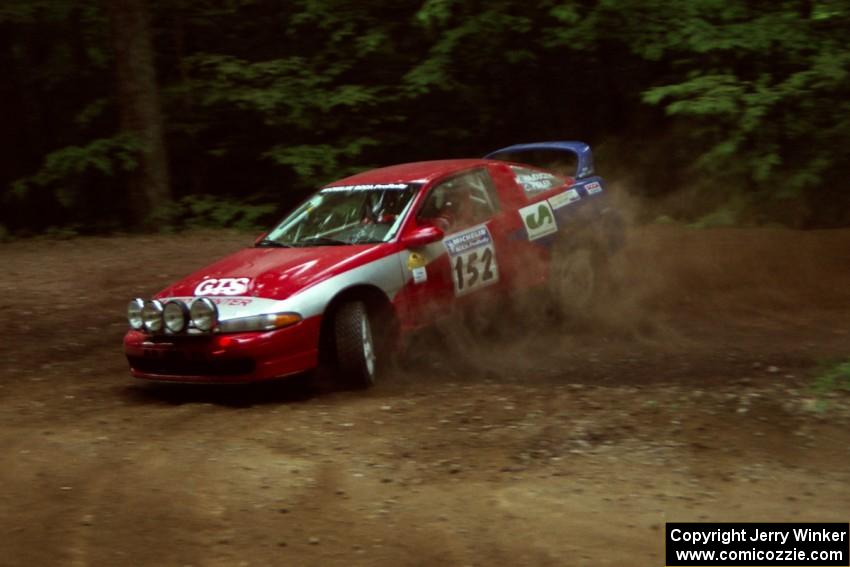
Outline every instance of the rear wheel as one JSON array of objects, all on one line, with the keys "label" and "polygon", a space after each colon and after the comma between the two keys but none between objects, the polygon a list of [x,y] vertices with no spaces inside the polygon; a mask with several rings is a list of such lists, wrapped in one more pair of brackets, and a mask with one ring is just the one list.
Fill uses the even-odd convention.
[{"label": "rear wheel", "polygon": [[365,304],[359,301],[353,301],[342,305],[336,312],[334,319],[334,331],[336,358],[339,369],[347,383],[354,387],[365,388],[374,384],[379,369],[378,344],[375,339],[372,322]]},{"label": "rear wheel", "polygon": [[573,320],[578,319],[592,311],[597,301],[604,295],[609,282],[607,248],[600,235],[588,227],[584,230],[566,234],[556,244],[552,253],[548,286],[553,309],[558,319],[563,317]]},{"label": "rear wheel", "polygon": [[553,260],[550,276],[549,287],[555,306],[566,312],[579,313],[588,309],[592,306],[598,284],[597,277],[598,262],[594,259],[594,251],[587,248],[582,248],[559,253]]}]

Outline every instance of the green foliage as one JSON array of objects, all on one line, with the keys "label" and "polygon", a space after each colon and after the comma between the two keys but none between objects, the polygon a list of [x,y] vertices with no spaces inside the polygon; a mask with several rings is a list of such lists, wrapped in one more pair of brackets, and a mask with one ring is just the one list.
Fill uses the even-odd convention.
[{"label": "green foliage", "polygon": [[850,392],[850,360],[847,360],[822,366],[818,371],[812,386],[812,390],[816,398],[816,409],[820,411],[826,410],[828,406],[826,398],[834,393],[839,391]]},{"label": "green foliage", "polygon": [[158,226],[161,230],[215,228],[230,228],[248,231],[255,231],[267,226],[279,212],[275,204],[263,203],[258,204],[206,195],[191,195],[182,198],[177,202],[162,206],[154,211],[150,226]]},{"label": "green foliage", "polygon": [[51,239],[62,240],[68,240],[79,236],[78,226],[49,226],[43,235]]},{"label": "green foliage", "polygon": [[686,77],[644,90],[643,99],[650,104],[662,105],[669,116],[693,119],[695,136],[705,148],[696,165],[704,172],[717,177],[719,164],[726,177],[744,181],[763,200],[796,198],[834,178],[840,161],[847,158],[846,144],[850,144],[850,118],[848,114],[850,51],[847,46],[848,12],[845,3],[814,2],[815,12],[807,15],[795,1],[763,4],[730,1],[702,0],[669,12],[670,23],[674,17],[682,21],[650,43],[659,49],[650,56],[673,56]]},{"label": "green foliage", "polygon": [[137,139],[129,135],[119,135],[112,138],[95,140],[84,146],[68,146],[47,155],[40,170],[30,177],[17,180],[13,184],[12,194],[21,199],[35,186],[53,188],[55,198],[60,205],[67,208],[72,206],[76,195],[71,190],[83,175],[96,174],[113,177],[117,172],[131,170],[137,166],[137,155],[142,146]]},{"label": "green foliage", "polygon": [[[776,221],[800,224],[850,224],[850,73],[850,6],[846,0],[751,2],[743,0],[571,0],[463,2],[456,0],[295,0],[285,3],[256,0],[180,2],[149,1],[177,213],[162,217],[181,226],[194,216],[211,225],[233,225],[247,216],[227,213],[253,202],[292,204],[311,188],[371,165],[476,154],[517,141],[574,138],[640,150],[617,152],[600,170],[644,171],[648,183],[633,186],[654,198],[686,188],[700,205],[698,214],[674,216],[707,226]],[[111,35],[102,1],[8,0],[0,6],[0,64],[5,72],[0,99],[7,110],[0,161],[0,221],[12,231],[60,226],[121,226],[128,209],[121,173],[133,169],[139,145],[120,135],[112,68]]]},{"label": "green foliage", "polygon": [[353,173],[353,170],[347,170],[343,165],[346,161],[350,163],[363,152],[366,147],[380,145],[377,140],[367,137],[362,137],[346,143],[341,142],[336,146],[321,144],[293,146],[275,146],[264,153],[263,157],[268,158],[278,164],[290,166],[302,180],[314,186],[320,185],[325,180],[348,173]]}]

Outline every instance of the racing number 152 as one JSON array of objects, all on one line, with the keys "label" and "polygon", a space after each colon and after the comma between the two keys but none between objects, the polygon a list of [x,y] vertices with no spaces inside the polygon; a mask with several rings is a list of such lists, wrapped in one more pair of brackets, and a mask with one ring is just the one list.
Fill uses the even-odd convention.
[{"label": "racing number 152", "polygon": [[[466,288],[473,288],[479,281],[483,283],[494,278],[494,274],[492,270],[493,252],[491,248],[485,248],[482,253],[480,259],[477,252],[473,252],[467,255],[462,255],[457,257],[454,264],[458,292],[462,291]],[[483,263],[483,269],[479,271],[478,262]]]}]

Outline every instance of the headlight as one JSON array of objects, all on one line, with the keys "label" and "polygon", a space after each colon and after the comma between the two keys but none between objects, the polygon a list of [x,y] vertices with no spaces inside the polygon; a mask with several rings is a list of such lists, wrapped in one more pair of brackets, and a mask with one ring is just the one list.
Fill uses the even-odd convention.
[{"label": "headlight", "polygon": [[187,328],[189,319],[189,309],[183,302],[174,300],[167,303],[163,310],[163,320],[166,329],[172,333],[181,333]]},{"label": "headlight", "polygon": [[127,307],[127,317],[130,327],[135,330],[142,330],[144,323],[142,315],[142,311],[144,306],[144,300],[137,298],[129,303]]},{"label": "headlight", "polygon": [[145,302],[141,312],[144,330],[150,333],[157,333],[162,331],[163,327],[163,305],[157,300],[153,300]]},{"label": "headlight", "polygon": [[214,329],[218,322],[218,311],[216,305],[208,298],[202,297],[194,300],[191,305],[190,310],[190,316],[193,326],[197,329],[204,332],[209,332]]},{"label": "headlight", "polygon": [[296,313],[274,313],[233,319],[220,322],[219,329],[222,332],[232,332],[263,331],[272,330],[292,325],[301,321],[302,319],[300,315]]}]

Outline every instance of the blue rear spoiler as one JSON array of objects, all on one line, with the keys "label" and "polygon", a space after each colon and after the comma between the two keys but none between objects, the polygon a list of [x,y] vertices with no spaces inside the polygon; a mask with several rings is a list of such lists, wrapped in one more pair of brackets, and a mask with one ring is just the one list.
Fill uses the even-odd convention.
[{"label": "blue rear spoiler", "polygon": [[483,157],[486,159],[498,159],[498,154],[508,154],[537,151],[558,151],[571,153],[576,156],[577,162],[576,180],[594,175],[593,158],[591,149],[588,144],[580,141],[553,141],[551,142],[544,142],[521,144],[514,145],[494,151]]}]

